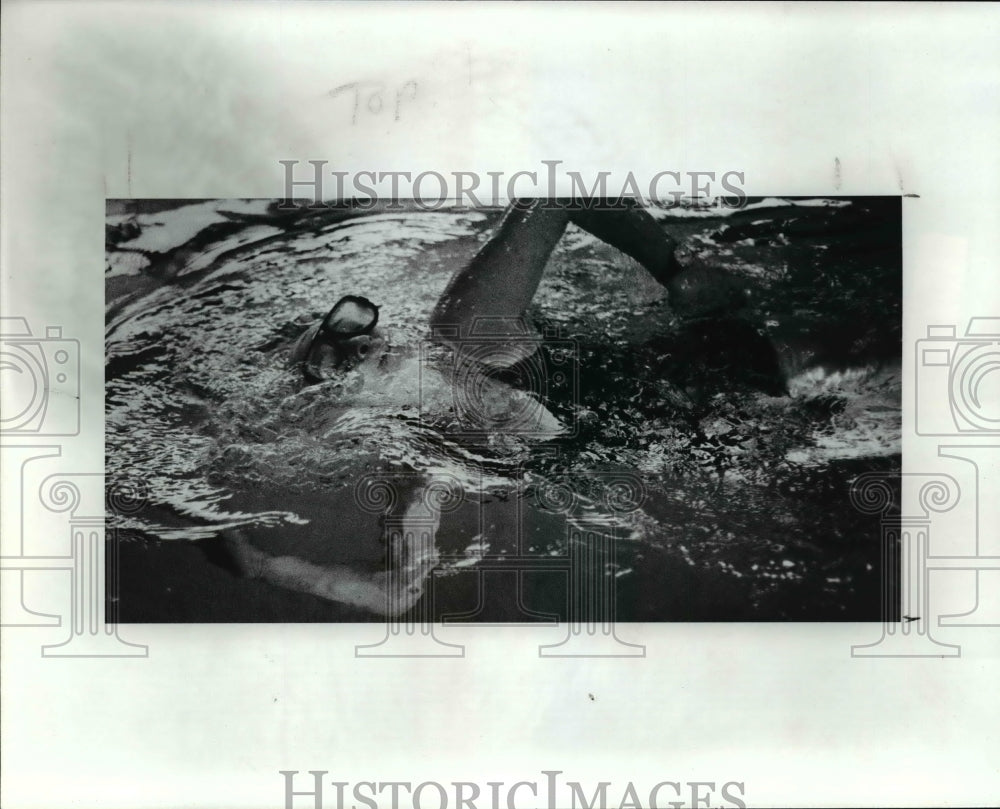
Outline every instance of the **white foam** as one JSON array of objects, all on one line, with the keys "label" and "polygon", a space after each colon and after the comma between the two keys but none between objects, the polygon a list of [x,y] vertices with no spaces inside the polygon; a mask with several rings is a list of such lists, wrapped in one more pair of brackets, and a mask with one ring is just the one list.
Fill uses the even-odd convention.
[{"label": "white foam", "polygon": [[794,199],[770,197],[735,208],[723,205],[721,200],[706,201],[681,199],[680,204],[668,206],[650,205],[648,209],[651,215],[658,219],[681,218],[703,218],[726,217],[755,210],[785,207],[813,207],[842,208],[851,205],[850,201],[825,198],[803,199]]},{"label": "white foam", "polygon": [[794,449],[786,453],[787,460],[796,464],[817,465],[836,460],[872,457],[885,457],[901,453],[902,418],[900,368],[877,368],[868,366],[831,372],[821,367],[810,368],[789,380],[789,390],[793,398],[803,398],[828,395],[841,396],[846,402],[845,410],[832,416],[829,425],[814,431],[811,445]]}]

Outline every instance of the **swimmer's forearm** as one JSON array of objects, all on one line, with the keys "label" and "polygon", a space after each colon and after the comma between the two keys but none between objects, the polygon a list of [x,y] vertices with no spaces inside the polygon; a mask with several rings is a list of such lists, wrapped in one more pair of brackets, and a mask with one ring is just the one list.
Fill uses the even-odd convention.
[{"label": "swimmer's forearm", "polygon": [[319,565],[294,557],[284,556],[268,558],[264,563],[259,577],[273,584],[289,589],[314,595],[324,599],[364,609],[382,615],[399,615],[412,608],[423,592],[423,584],[431,571],[396,570],[366,575],[344,565]]},{"label": "swimmer's forearm", "polygon": [[546,204],[545,200],[539,199],[513,204],[507,211],[497,231],[470,262],[453,276],[441,297],[431,317],[431,325],[435,327],[458,327],[460,336],[468,336],[477,317],[520,319],[531,302],[549,257],[570,219],[567,211]]},{"label": "swimmer's forearm", "polygon": [[602,201],[592,210],[570,209],[570,219],[575,224],[638,261],[662,284],[666,285],[682,268],[678,265],[675,255],[676,243],[646,209],[631,199],[618,202]]}]

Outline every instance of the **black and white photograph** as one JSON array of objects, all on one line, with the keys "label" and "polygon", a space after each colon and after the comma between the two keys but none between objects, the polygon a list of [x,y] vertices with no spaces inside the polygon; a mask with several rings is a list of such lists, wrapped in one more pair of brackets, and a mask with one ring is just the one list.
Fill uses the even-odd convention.
[{"label": "black and white photograph", "polygon": [[3,3],[0,48],[0,805],[5,809],[641,809],[995,805],[999,793],[1000,663],[1000,465],[1000,7],[967,3],[359,2],[350,0],[13,0]]},{"label": "black and white photograph", "polygon": [[107,203],[107,469],[115,477],[140,476],[148,492],[147,506],[129,517],[118,540],[119,592],[107,594],[121,621],[366,621],[409,612],[438,621],[526,622],[599,618],[606,621],[896,621],[897,550],[880,548],[870,515],[852,506],[852,487],[874,474],[897,488],[901,456],[901,197],[771,198],[645,206],[633,200],[516,200],[506,210],[427,206],[396,200],[368,206],[258,200],[118,200]]}]

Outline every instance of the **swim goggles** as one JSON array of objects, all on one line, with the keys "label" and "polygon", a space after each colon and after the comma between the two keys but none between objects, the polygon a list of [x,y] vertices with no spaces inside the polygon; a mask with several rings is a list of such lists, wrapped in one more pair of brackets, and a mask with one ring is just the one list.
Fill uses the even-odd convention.
[{"label": "swim goggles", "polygon": [[331,309],[321,322],[307,331],[293,350],[293,359],[298,361],[307,380],[311,382],[321,382],[326,378],[321,371],[317,362],[317,348],[324,345],[331,347],[338,356],[342,355],[346,342],[358,337],[371,334],[377,325],[379,316],[379,307],[364,297],[348,295],[341,298]]}]

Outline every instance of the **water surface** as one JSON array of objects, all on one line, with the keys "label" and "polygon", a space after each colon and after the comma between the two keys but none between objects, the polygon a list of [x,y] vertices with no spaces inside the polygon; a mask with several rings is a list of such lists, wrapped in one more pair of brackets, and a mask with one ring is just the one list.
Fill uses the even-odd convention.
[{"label": "water surface", "polygon": [[[358,507],[355,486],[363,476],[391,476],[413,490],[438,475],[457,481],[465,494],[436,531],[435,614],[468,613],[476,620],[522,620],[526,614],[566,614],[566,579],[537,560],[566,558],[588,530],[615,534],[615,558],[597,553],[590,562],[617,587],[618,620],[879,620],[879,526],[849,506],[849,482],[864,471],[899,472],[901,275],[899,199],[755,200],[743,211],[672,209],[655,214],[681,245],[680,258],[698,258],[733,273],[750,297],[746,319],[686,324],[671,310],[664,290],[631,260],[572,225],[555,251],[529,315],[535,326],[550,335],[537,380],[528,375],[492,392],[498,408],[535,404],[540,418],[559,420],[563,435],[498,431],[490,436],[465,436],[447,357],[421,352],[429,313],[449,278],[488,239],[499,210],[328,210],[279,215],[267,201],[112,203],[108,219],[107,464],[109,478],[138,473],[148,481],[151,504],[126,522],[132,539],[122,547],[122,620],[368,620],[366,612],[235,576],[220,538],[235,530],[269,555],[377,570],[387,552],[378,518]],[[292,340],[345,293],[377,300],[394,348],[392,375],[352,374],[308,388],[285,360]],[[641,481],[639,508],[615,509],[613,494],[622,479]],[[567,355],[571,384],[553,384],[526,395]],[[520,606],[512,596],[511,558],[527,559]],[[550,500],[571,491],[571,509]]]}]

